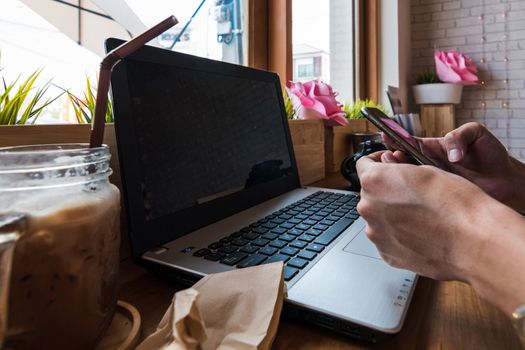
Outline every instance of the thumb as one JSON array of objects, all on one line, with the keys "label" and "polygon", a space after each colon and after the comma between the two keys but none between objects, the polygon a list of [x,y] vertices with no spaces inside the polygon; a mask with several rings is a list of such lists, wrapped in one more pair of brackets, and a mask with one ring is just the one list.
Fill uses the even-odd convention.
[{"label": "thumb", "polygon": [[468,123],[446,134],[443,140],[448,159],[452,163],[456,163],[462,160],[464,157],[470,144],[474,143],[479,138],[483,135],[485,129],[480,123]]}]

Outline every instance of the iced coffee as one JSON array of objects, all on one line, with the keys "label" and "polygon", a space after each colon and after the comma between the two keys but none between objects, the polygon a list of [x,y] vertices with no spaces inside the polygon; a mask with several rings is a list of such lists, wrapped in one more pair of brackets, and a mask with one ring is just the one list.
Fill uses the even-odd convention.
[{"label": "iced coffee", "polygon": [[[83,150],[80,155],[61,152],[54,161],[49,157],[44,157],[44,169],[36,167],[17,180],[20,175],[6,169],[15,167],[2,163],[3,152],[0,148],[0,212],[13,212],[25,214],[27,222],[26,230],[17,242],[13,260],[9,295],[6,348],[19,349],[92,349],[111,321],[116,303],[119,241],[119,222],[120,202],[118,189],[109,183],[108,177],[111,172],[108,166],[109,154],[106,148],[94,156],[85,154],[89,150]],[[12,180],[8,186],[6,180],[10,175]],[[32,161],[43,161],[37,157]]]}]

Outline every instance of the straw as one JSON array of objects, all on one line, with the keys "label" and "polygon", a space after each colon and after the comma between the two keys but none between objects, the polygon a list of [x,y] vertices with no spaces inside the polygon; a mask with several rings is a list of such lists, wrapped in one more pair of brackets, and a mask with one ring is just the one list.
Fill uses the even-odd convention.
[{"label": "straw", "polygon": [[148,42],[178,23],[177,19],[173,16],[171,16],[156,25],[133,39],[112,50],[105,56],[100,65],[100,69],[96,100],[95,109],[95,113],[90,138],[90,147],[100,147],[102,143],[104,135],[105,117],[107,108],[108,94],[112,69],[119,61],[143,46]]}]

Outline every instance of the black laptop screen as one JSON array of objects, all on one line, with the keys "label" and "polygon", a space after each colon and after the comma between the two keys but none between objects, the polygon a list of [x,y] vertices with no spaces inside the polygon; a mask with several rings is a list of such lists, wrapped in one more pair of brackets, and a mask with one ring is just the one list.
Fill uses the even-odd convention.
[{"label": "black laptop screen", "polygon": [[158,65],[148,62],[127,60],[127,72],[132,114],[120,118],[132,118],[137,135],[137,147],[142,175],[142,189],[146,222],[163,216],[234,194],[248,188],[261,185],[289,175],[293,169],[283,122],[278,93],[274,82],[243,78],[166,65]]}]

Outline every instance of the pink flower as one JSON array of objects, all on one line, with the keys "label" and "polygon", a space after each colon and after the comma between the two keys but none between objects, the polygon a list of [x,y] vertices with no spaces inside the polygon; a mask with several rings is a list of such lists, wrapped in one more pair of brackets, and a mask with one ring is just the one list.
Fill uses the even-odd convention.
[{"label": "pink flower", "polygon": [[477,69],[471,58],[454,50],[444,51],[435,50],[434,58],[435,60],[436,72],[438,76],[443,82],[450,83],[456,83],[468,85],[471,84],[475,84],[478,82]]},{"label": "pink flower", "polygon": [[342,109],[342,105],[335,99],[336,95],[330,85],[319,81],[310,81],[305,83],[295,82],[290,82],[290,87],[286,88],[288,94],[292,100],[293,106],[300,119],[323,119],[332,121],[343,126],[349,122],[345,117],[345,113]]}]

